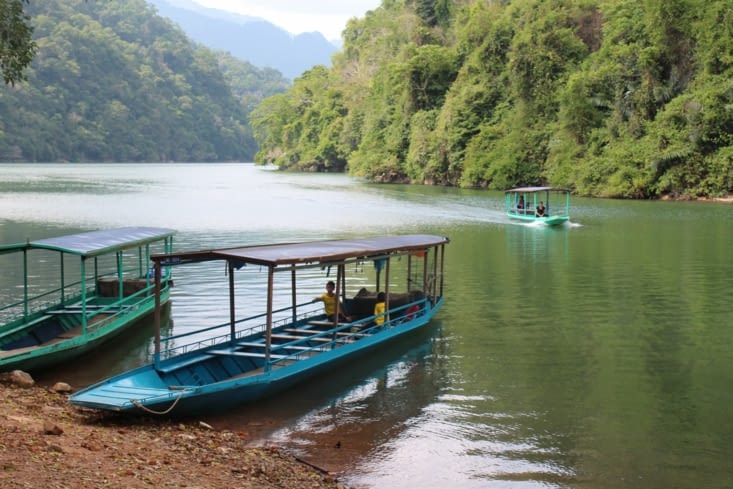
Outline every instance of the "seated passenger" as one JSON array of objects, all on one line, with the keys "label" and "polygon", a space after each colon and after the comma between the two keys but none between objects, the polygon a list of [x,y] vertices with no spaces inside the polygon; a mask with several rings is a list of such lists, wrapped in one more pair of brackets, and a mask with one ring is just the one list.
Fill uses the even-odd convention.
[{"label": "seated passenger", "polygon": [[376,301],[374,309],[375,323],[376,326],[382,326],[385,320],[385,310],[386,306],[385,301],[385,292],[379,292]]},{"label": "seated passenger", "polygon": [[544,205],[542,201],[541,200],[539,204],[536,208],[536,209],[535,213],[536,217],[545,217],[546,215],[546,210]]},{"label": "seated passenger", "polygon": [[408,308],[405,313],[405,320],[409,321],[415,318],[420,309],[420,305],[416,304],[414,304]]},{"label": "seated passenger", "polygon": [[334,321],[335,319],[337,304],[338,302],[339,316],[339,322],[350,322],[351,318],[345,314],[345,309],[342,302],[338,300],[338,298],[334,292],[335,284],[333,281],[328,281],[326,285],[326,292],[320,296],[313,298],[313,302],[322,301],[324,304],[324,311],[329,321]]}]

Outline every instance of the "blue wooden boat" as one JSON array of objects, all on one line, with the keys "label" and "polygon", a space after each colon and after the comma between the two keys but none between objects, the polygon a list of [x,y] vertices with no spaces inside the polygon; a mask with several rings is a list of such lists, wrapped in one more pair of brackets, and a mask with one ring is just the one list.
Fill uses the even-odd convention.
[{"label": "blue wooden boat", "polygon": [[[171,253],[174,230],[148,227],[126,227],[89,232],[0,246],[0,257],[6,277],[18,277],[12,288],[3,292],[4,303],[0,307],[0,371],[21,370],[30,372],[63,362],[88,351],[118,334],[155,310],[155,282],[150,271],[150,256],[155,253]],[[167,273],[159,280],[159,300],[166,302],[169,296],[169,277]],[[78,260],[78,268],[69,266]]]},{"label": "blue wooden boat", "polygon": [[[506,214],[509,218],[526,222],[539,222],[549,226],[561,225],[569,220],[570,194],[569,190],[551,187],[537,186],[539,187],[521,187],[505,190],[505,208]],[[544,206],[544,212],[540,207]]]},{"label": "blue wooden boat", "polygon": [[[69,401],[76,406],[123,412],[181,416],[224,410],[234,405],[254,401],[287,388],[336,365],[354,361],[355,357],[378,348],[391,340],[416,331],[428,324],[443,303],[443,268],[446,237],[431,235],[403,235],[360,239],[302,242],[164,254],[152,257],[157,278],[166,266],[225,261],[228,278],[229,310],[226,322],[165,338],[160,337],[158,321],[154,357],[151,363],[112,377],[74,393]],[[255,273],[247,303],[252,306],[251,290],[259,291],[261,306],[244,318],[237,309],[235,283],[248,268]],[[335,295],[340,298],[334,318],[325,317],[322,303],[313,301],[313,287],[321,289],[327,275],[335,270]],[[385,293],[384,322],[374,315],[378,291]],[[341,313],[348,315],[348,321],[336,322]]]}]

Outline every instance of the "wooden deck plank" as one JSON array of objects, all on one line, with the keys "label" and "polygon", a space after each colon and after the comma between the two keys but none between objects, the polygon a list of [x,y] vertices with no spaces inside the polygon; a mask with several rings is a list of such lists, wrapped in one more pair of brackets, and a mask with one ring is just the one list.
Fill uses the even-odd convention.
[{"label": "wooden deck plank", "polygon": [[[232,356],[246,357],[259,358],[266,358],[266,354],[257,352],[236,351],[234,350],[225,349],[223,350],[209,350],[206,352],[213,355]],[[289,355],[270,354],[268,358],[275,359],[280,359],[285,358]]]},{"label": "wooden deck plank", "polygon": [[308,321],[308,324],[319,327],[334,327],[345,326],[352,323],[348,323],[340,322],[335,324],[331,321],[320,321],[315,320],[311,321]]},{"label": "wooden deck plank", "polygon": [[333,340],[323,337],[302,336],[292,335],[278,334],[274,334],[270,336],[277,339],[296,340],[305,340],[312,341],[329,342]]}]

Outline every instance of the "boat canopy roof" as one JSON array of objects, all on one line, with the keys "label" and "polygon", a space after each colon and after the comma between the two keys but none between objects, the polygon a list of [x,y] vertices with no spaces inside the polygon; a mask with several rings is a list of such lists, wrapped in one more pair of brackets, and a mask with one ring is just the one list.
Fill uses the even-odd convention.
[{"label": "boat canopy roof", "polygon": [[173,229],[150,227],[125,227],[87,232],[37,240],[0,247],[0,253],[5,252],[18,251],[24,249],[45,249],[87,257],[91,257],[123,250],[164,239],[175,234]]},{"label": "boat canopy roof", "polygon": [[270,266],[317,263],[332,263],[354,258],[376,257],[394,253],[417,251],[444,244],[449,241],[447,237],[432,235],[393,235],[358,239],[330,240],[249,246],[199,251],[152,255],[151,259],[168,265],[213,260],[225,260],[237,263],[249,263]]},{"label": "boat canopy roof", "polygon": [[505,191],[505,193],[532,193],[548,191],[563,192],[569,192],[569,190],[562,188],[551,187],[545,186],[529,186],[527,187],[519,187],[510,189]]}]

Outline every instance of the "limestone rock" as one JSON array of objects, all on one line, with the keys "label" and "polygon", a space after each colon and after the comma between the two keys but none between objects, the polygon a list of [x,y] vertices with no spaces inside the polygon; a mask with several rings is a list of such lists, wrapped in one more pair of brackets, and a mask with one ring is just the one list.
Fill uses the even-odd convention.
[{"label": "limestone rock", "polygon": [[53,392],[60,393],[69,393],[73,390],[72,389],[70,385],[64,382],[57,382],[49,389]]},{"label": "limestone rock", "polygon": [[15,371],[0,374],[0,382],[4,382],[13,384],[22,387],[26,388],[34,386],[35,382],[31,375],[23,371],[19,370],[13,370]]}]

